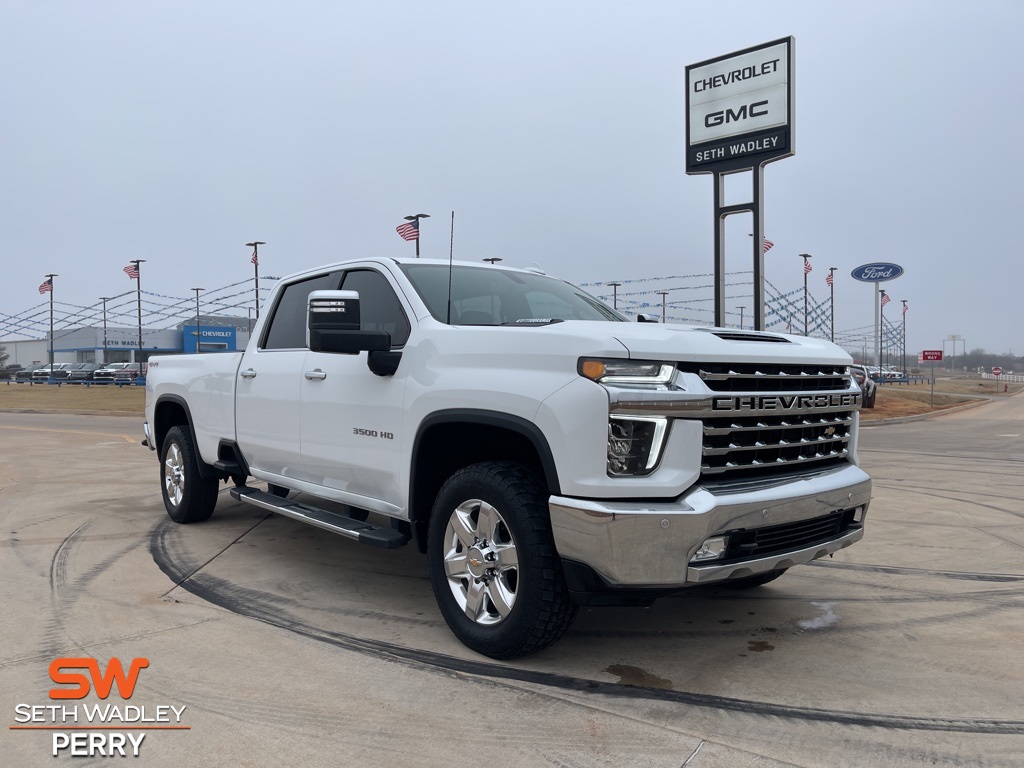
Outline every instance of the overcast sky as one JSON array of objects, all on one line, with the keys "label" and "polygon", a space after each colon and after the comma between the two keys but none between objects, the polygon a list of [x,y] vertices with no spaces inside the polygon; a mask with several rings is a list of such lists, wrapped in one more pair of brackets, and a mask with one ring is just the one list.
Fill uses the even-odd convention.
[{"label": "overcast sky", "polygon": [[[82,306],[135,287],[121,270],[130,259],[144,258],[142,289],[178,297],[252,277],[246,240],[261,239],[261,273],[275,276],[349,257],[413,255],[413,246],[394,233],[404,214],[424,212],[422,255],[447,259],[451,210],[455,212],[454,256],[471,261],[496,256],[515,266],[535,265],[580,284],[711,272],[713,265],[712,181],[684,173],[685,66],[792,34],[796,40],[796,156],[769,165],[765,174],[767,277],[783,293],[802,287],[801,251],[813,254],[812,292],[824,300],[826,267],[836,266],[836,331],[872,325],[872,286],[849,278],[853,267],[873,261],[896,261],[907,274],[885,286],[895,299],[886,316],[898,317],[899,298],[908,300],[908,351],[938,347],[954,333],[972,349],[1023,354],[1021,228],[1024,221],[1023,3],[1018,0],[899,2],[514,2],[140,2],[0,0],[0,261],[0,338],[12,336],[7,319],[47,300],[36,291],[46,272],[57,272],[56,299]],[[750,270],[749,221],[736,216],[729,226],[729,270]],[[730,314],[753,303],[730,288]],[[676,283],[649,281],[643,289],[673,288]]]}]

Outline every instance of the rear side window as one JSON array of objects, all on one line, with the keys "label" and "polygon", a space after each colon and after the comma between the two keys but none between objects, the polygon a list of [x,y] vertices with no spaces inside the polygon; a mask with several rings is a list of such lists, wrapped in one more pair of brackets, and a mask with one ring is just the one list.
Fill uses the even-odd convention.
[{"label": "rear side window", "polygon": [[347,273],[342,286],[342,290],[353,290],[358,292],[360,301],[361,330],[387,331],[391,336],[392,346],[402,346],[407,342],[410,332],[410,325],[399,299],[387,279],[379,272],[372,270],[356,270]]},{"label": "rear side window", "polygon": [[285,288],[273,310],[273,314],[261,348],[266,349],[293,349],[306,347],[307,302],[310,292],[318,290],[336,290],[341,275],[336,272],[310,278],[289,285]]}]

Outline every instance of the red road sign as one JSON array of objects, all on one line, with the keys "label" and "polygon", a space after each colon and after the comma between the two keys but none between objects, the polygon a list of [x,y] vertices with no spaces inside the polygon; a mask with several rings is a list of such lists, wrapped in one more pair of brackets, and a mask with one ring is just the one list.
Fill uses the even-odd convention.
[{"label": "red road sign", "polygon": [[922,361],[941,361],[943,358],[943,350],[923,350],[921,356]]},{"label": "red road sign", "polygon": [[992,369],[992,373],[993,375],[999,377],[1002,373],[1002,368],[995,365]]}]

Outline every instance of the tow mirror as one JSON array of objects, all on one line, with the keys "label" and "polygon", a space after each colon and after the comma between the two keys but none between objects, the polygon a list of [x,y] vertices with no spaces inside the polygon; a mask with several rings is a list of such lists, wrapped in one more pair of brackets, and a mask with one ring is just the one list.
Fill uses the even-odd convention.
[{"label": "tow mirror", "polygon": [[360,306],[358,293],[354,291],[314,291],[309,294],[307,308],[307,346],[311,351],[341,354],[356,354],[363,351],[389,351],[391,347],[391,338],[388,332],[360,330]]}]

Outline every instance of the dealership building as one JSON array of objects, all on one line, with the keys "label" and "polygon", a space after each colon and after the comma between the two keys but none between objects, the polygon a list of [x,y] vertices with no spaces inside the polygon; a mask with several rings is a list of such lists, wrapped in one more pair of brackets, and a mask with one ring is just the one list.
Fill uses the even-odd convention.
[{"label": "dealership building", "polygon": [[[142,350],[140,356],[138,328],[107,326],[105,337],[103,327],[87,327],[58,330],[53,333],[54,363],[111,363],[145,361],[152,355],[235,351],[244,348],[249,338],[250,324],[246,318],[223,316],[200,316],[198,328],[194,319],[170,329],[142,329]],[[17,364],[25,367],[35,364],[46,364],[49,360],[50,339],[48,334],[44,339],[18,339],[0,340],[8,356],[7,365]]]}]

